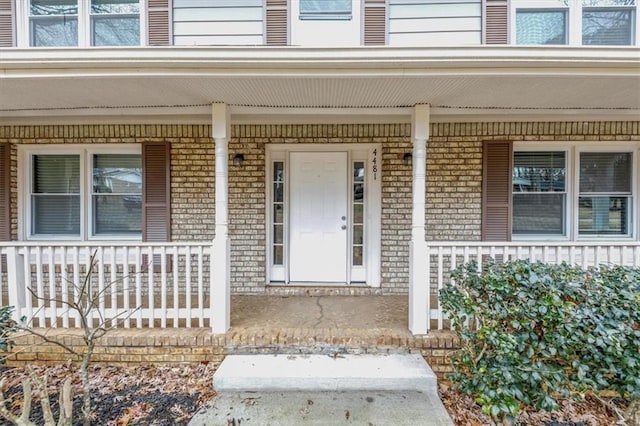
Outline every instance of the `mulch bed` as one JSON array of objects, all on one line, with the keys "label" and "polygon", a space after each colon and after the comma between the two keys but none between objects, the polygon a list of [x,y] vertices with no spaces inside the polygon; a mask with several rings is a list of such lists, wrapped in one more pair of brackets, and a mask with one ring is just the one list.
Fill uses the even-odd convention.
[{"label": "mulch bed", "polygon": [[[100,365],[93,366],[90,373],[93,403],[93,425],[185,425],[198,410],[216,395],[211,384],[216,365],[212,364],[194,365],[154,366],[129,368]],[[619,413],[625,409],[624,401],[609,399],[605,402],[589,397],[583,401],[563,401],[561,412],[551,413],[542,411],[521,413],[517,425],[574,426],[592,426],[621,424],[613,406],[617,407]],[[494,425],[490,418],[484,415],[473,399],[452,390],[446,383],[440,385],[440,395],[455,424],[468,426],[485,425]],[[75,418],[80,414],[82,388],[77,370],[74,366],[68,364],[61,366],[33,366],[37,375],[48,375],[52,409],[56,419],[58,414],[57,391],[67,377],[73,377],[74,409]],[[10,408],[17,415],[20,411],[23,403],[22,380],[26,375],[25,370],[16,368],[0,368],[0,377],[6,377],[4,394]],[[34,400],[32,404],[31,419],[37,424],[42,424],[42,413],[37,394],[34,389]],[[0,418],[0,424],[5,424],[4,420]]]}]

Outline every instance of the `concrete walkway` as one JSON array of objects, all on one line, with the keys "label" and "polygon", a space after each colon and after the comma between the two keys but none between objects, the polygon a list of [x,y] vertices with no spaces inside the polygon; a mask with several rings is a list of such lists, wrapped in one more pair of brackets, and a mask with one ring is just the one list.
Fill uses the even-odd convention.
[{"label": "concrete walkway", "polygon": [[229,355],[214,374],[214,387],[218,394],[211,404],[195,415],[189,425],[297,425],[301,424],[324,425],[360,424],[365,425],[452,425],[451,420],[438,397],[436,376],[419,354],[364,355]]}]

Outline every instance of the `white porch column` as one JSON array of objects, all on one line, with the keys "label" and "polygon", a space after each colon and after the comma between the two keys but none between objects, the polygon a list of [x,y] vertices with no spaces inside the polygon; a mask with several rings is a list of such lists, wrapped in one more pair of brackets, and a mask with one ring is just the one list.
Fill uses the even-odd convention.
[{"label": "white porch column", "polygon": [[230,116],[228,106],[223,103],[213,103],[212,108],[212,135],[215,146],[215,236],[212,247],[210,279],[211,279],[211,325],[213,333],[225,333],[230,327],[230,243],[228,235],[228,146],[230,135]]},{"label": "white porch column", "polygon": [[414,106],[412,118],[412,142],[413,146],[412,163],[413,168],[412,179],[413,183],[412,212],[412,227],[409,264],[410,273],[409,294],[409,329],[414,334],[427,334],[430,305],[428,266],[428,254],[425,236],[425,202],[426,180],[426,149],[429,136],[430,114],[430,108],[428,104]]},{"label": "white porch column", "polygon": [[22,315],[22,311],[26,306],[26,299],[25,295],[26,285],[24,271],[24,256],[19,253],[17,247],[12,246],[6,249],[7,256],[7,269],[9,305],[14,307],[13,318],[16,322],[19,322]]}]

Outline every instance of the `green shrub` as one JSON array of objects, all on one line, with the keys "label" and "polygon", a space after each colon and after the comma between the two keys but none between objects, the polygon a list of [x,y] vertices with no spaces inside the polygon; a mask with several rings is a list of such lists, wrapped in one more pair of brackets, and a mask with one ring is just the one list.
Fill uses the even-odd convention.
[{"label": "green shrub", "polygon": [[[13,341],[9,339],[10,334],[16,331],[16,325],[12,318],[13,307],[7,306],[0,306],[0,351],[4,352],[8,352],[13,345]],[[0,357],[0,364],[5,364],[5,357]]]},{"label": "green shrub", "polygon": [[565,264],[553,265],[523,261],[511,261],[501,264],[489,261],[479,270],[475,262],[462,265],[452,272],[453,283],[442,290],[440,295],[442,307],[460,336],[464,347],[454,355],[452,381],[460,390],[474,397],[486,413],[497,419],[510,422],[523,407],[551,410],[557,409],[559,398],[582,395],[590,391],[612,390],[629,399],[640,397],[640,270],[617,266],[607,266],[586,270]]}]

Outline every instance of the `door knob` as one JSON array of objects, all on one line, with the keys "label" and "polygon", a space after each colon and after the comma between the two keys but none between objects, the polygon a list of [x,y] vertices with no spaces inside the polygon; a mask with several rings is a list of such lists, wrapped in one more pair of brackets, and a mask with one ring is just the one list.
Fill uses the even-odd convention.
[{"label": "door knob", "polygon": [[346,220],[346,216],[342,216],[341,218],[344,222]]},{"label": "door knob", "polygon": [[342,230],[346,230],[346,225],[342,225],[341,228]]}]

